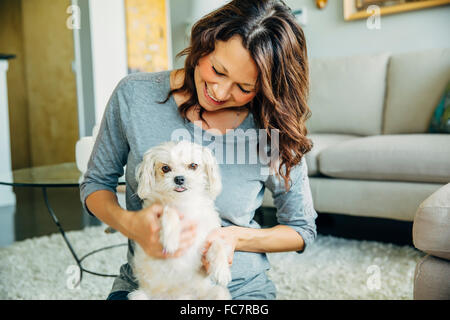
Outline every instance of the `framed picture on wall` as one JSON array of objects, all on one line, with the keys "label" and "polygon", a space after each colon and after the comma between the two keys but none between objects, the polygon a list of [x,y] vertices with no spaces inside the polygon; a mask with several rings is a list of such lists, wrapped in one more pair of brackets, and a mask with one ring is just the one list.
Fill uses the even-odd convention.
[{"label": "framed picture on wall", "polygon": [[394,14],[402,12],[417,10],[450,4],[450,0],[343,0],[344,20],[348,21],[368,18],[374,14],[374,8],[376,8],[379,14],[382,15]]},{"label": "framed picture on wall", "polygon": [[128,73],[143,72],[155,72],[172,69],[172,56],[171,39],[170,16],[169,0],[125,0],[126,20],[127,51],[128,61]]}]

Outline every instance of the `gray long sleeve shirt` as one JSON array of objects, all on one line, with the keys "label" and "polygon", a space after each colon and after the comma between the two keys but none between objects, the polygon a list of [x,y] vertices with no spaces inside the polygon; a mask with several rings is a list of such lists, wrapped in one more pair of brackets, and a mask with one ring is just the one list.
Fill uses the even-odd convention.
[{"label": "gray long sleeve shirt", "polygon": [[[305,158],[296,166],[291,169],[291,186],[289,191],[285,193],[284,181],[269,173],[268,166],[258,156],[255,162],[250,145],[254,139],[252,133],[260,134],[251,112],[236,130],[244,134],[228,133],[221,135],[215,135],[180,116],[173,95],[164,105],[157,102],[165,99],[170,88],[170,70],[156,73],[138,73],[129,75],[120,82],[114,91],[107,105],[91,157],[81,187],[81,200],[86,209],[85,200],[92,193],[99,190],[109,190],[116,193],[117,181],[124,173],[124,166],[126,166],[126,200],[127,210],[141,210],[141,200],[136,196],[137,184],[135,177],[135,168],[142,160],[143,154],[152,147],[169,140],[178,140],[182,137],[211,148],[217,159],[222,177],[223,190],[216,200],[216,206],[222,220],[222,226],[234,225],[253,228],[261,228],[254,219],[255,210],[261,206],[266,186],[272,192],[277,214],[278,223],[291,227],[301,235],[307,248],[316,238],[315,220],[318,215],[314,209],[309,183]],[[270,268],[266,253],[258,253],[235,251],[232,270],[233,283],[242,282]],[[128,263],[121,267],[120,276],[116,278],[112,291],[132,291],[137,287],[130,265],[135,245],[130,239],[128,249]],[[244,146],[245,157],[239,154],[239,149]]]}]

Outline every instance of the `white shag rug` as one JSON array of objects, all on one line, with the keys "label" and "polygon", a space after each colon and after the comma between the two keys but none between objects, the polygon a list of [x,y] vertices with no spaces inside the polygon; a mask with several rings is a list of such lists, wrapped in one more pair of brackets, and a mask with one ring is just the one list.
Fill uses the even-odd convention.
[{"label": "white shag rug", "polygon": [[[359,241],[319,235],[314,243],[302,255],[294,252],[268,254],[272,267],[268,275],[274,282],[278,290],[277,299],[370,299],[402,300],[413,298],[413,280],[416,263],[425,255],[414,248],[370,241]],[[75,262],[59,233],[48,236],[24,240],[5,248],[0,248],[0,299],[105,299],[111,288],[114,278],[106,278],[84,273],[82,284],[74,289],[77,268]],[[91,251],[101,247],[127,242],[120,233],[104,234],[104,227],[90,227],[80,231],[73,231],[66,234],[80,257]],[[116,274],[126,259],[126,246],[100,252],[87,258],[83,263],[84,268],[103,273]]]}]

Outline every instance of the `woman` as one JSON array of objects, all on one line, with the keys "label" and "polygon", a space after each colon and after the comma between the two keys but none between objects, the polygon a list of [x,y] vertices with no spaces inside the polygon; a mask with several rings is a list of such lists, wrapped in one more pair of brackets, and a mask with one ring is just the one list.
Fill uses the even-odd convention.
[{"label": "woman", "polygon": [[[219,161],[222,177],[223,191],[216,200],[216,206],[222,218],[222,227],[209,235],[205,253],[211,240],[218,236],[225,239],[235,251],[230,260],[233,281],[228,286],[233,299],[275,299],[276,288],[265,273],[270,267],[265,252],[293,251],[302,252],[316,237],[315,219],[317,215],[313,207],[304,155],[313,147],[306,137],[305,121],[310,115],[307,100],[309,77],[305,38],[288,7],[280,1],[268,0],[234,0],[204,17],[193,26],[190,46],[179,54],[187,56],[184,69],[168,72],[131,74],[121,81],[110,98],[81,189],[81,198],[88,211],[129,238],[128,262],[133,254],[134,242],[139,243],[149,255],[163,259],[172,258],[183,254],[195,238],[195,226],[185,221],[178,251],[172,255],[165,254],[159,242],[158,219],[162,208],[156,204],[144,209],[135,194],[137,184],[134,175],[135,169],[142,159],[143,153],[151,147],[173,138],[173,133],[180,129],[202,133],[202,144],[207,145],[215,138],[215,148],[223,147],[230,142],[231,129],[251,130],[265,129],[270,139],[272,130],[279,130],[277,149],[279,162],[240,164]],[[279,225],[271,228],[261,229],[254,219],[255,210],[261,206],[265,187],[272,191]],[[108,299],[126,299],[127,293],[137,288],[129,263],[122,266]],[[126,164],[126,187],[127,211],[119,207],[115,193],[118,180]]]}]

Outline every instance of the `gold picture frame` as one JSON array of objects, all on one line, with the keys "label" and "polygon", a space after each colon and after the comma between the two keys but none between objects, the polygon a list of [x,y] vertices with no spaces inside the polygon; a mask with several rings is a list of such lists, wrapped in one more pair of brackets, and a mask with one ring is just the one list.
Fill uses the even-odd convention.
[{"label": "gold picture frame", "polygon": [[368,18],[373,15],[373,11],[367,9],[367,5],[373,4],[374,5],[378,5],[380,9],[378,14],[383,15],[394,14],[402,12],[417,10],[450,4],[450,0],[343,0],[344,21],[348,21]]}]

